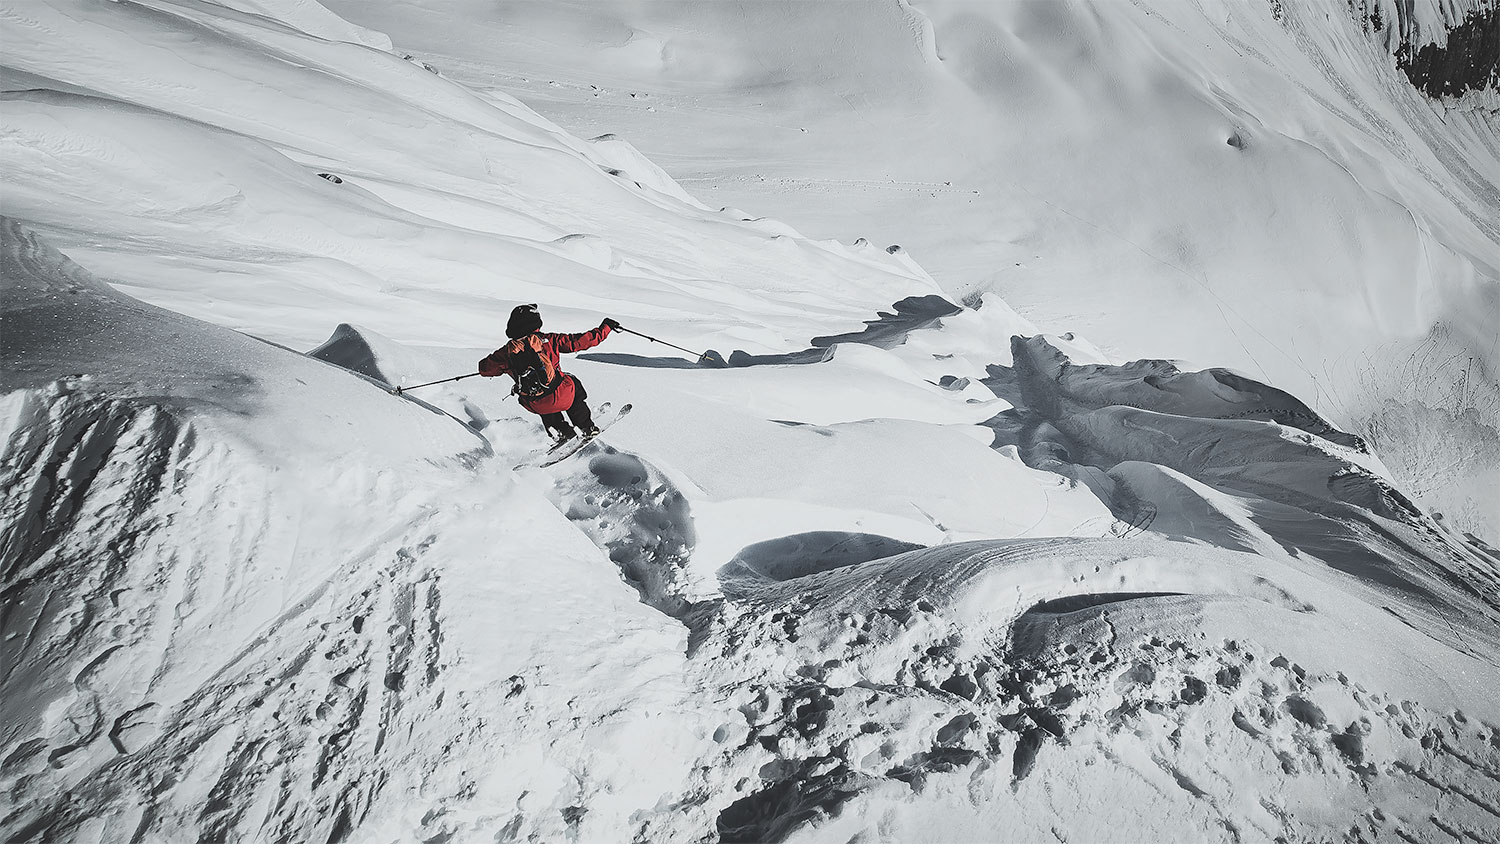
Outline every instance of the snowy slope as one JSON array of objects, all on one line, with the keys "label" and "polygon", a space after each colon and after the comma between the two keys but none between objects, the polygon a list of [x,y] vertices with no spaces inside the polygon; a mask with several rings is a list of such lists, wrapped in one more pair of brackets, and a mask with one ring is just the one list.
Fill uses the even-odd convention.
[{"label": "snowy slope", "polygon": [[[1380,443],[1400,477],[1429,506],[1496,541],[1500,508],[1500,333],[1500,73],[1495,66],[1500,13],[1490,0],[1317,2],[918,0],[911,2],[561,2],[535,6],[481,2],[335,3],[340,13],[395,34],[397,43],[467,84],[513,95],[579,134],[616,133],[637,145],[709,204],[758,209],[815,236],[902,244],[954,296],[993,289],[1042,327],[1082,332],[1119,360],[1153,356],[1227,367],[1303,395],[1315,408]],[[1488,85],[1459,97],[1429,98],[1398,65],[1423,48],[1437,49],[1468,19],[1480,33],[1468,66],[1489,73]]]},{"label": "snowy slope", "polygon": [[[971,437],[943,438],[952,423],[851,423],[787,426],[735,407],[733,383],[654,392],[677,420],[715,413],[714,425],[621,424],[605,446],[543,478],[514,477],[473,428],[514,449],[519,429],[493,395],[447,392],[469,424],[392,397],[353,373],[133,302],[107,290],[15,224],[6,223],[7,512],[28,514],[7,523],[6,824],[9,836],[143,840],[222,836],[275,840],[542,837],[769,840],[873,834],[883,840],[1100,835],[1126,824],[1132,836],[1169,835],[1184,824],[1262,836],[1314,836],[1358,822],[1368,835],[1495,829],[1475,771],[1495,770],[1497,566],[1403,505],[1358,450],[1250,416],[1285,414],[1287,396],[1267,390],[1249,414],[1222,412],[1258,384],[1225,394],[1188,375],[1147,430],[1212,432],[1216,460],[1164,458],[1136,423],[1069,428],[1093,452],[1131,452],[1111,469],[1113,509],[1153,507],[1164,525],[1112,523],[1134,538],[1056,538],[1101,522],[1085,485],[1057,487]],[[1094,366],[1051,381],[1064,392],[1012,410],[1029,416],[1146,382]],[[1069,364],[1040,339],[1017,345],[1016,372]],[[346,331],[380,366],[403,354],[400,346]],[[278,372],[312,393],[254,388]],[[1036,538],[951,541],[953,533]],[[1423,808],[1434,789],[1448,804],[1435,815]],[[42,370],[90,372],[46,382]]]},{"label": "snowy slope", "polygon": [[[1160,359],[1122,363],[1078,336],[1045,334],[991,292],[960,309],[905,252],[805,239],[781,222],[707,209],[618,137],[582,142],[506,96],[473,93],[309,2],[34,3],[6,8],[0,459],[0,837],[26,841],[988,840],[1131,839],[1431,841],[1500,839],[1500,555],[1416,505],[1371,445],[1303,396],[1220,368],[1194,372]],[[709,369],[627,335],[565,362],[599,402],[636,406],[581,454],[548,470],[516,469],[546,445],[538,426],[492,381],[474,378],[399,397],[385,387],[471,372],[517,301],[540,301],[550,330],[584,330],[605,314],[696,349],[717,346],[731,365]]]},{"label": "snowy slope", "polygon": [[[399,798],[460,758],[444,751],[455,741],[492,742],[485,725],[527,664],[565,673],[566,682],[610,686],[620,697],[597,704],[614,710],[634,686],[642,704],[603,723],[625,731],[682,696],[680,633],[589,570],[598,553],[544,498],[501,470],[485,440],[456,420],[317,360],[122,298],[6,220],[4,354],[7,432],[5,524],[5,838],[183,840],[209,835],[297,840],[353,827],[385,794]],[[513,605],[497,630],[493,590],[503,583],[507,603],[521,591],[551,599]],[[506,736],[511,752],[541,756],[549,744]],[[464,628],[446,626],[444,613],[471,619]],[[584,622],[591,613],[609,613],[609,627]],[[612,677],[589,680],[588,664]]]},{"label": "snowy slope", "polygon": [[[787,340],[859,325],[859,318],[914,291],[937,290],[912,263],[882,252],[786,237],[784,227],[751,224],[697,205],[620,140],[578,141],[509,98],[483,98],[394,55],[351,43],[298,36],[274,20],[201,4],[29,4],[13,16],[7,38],[6,162],[5,213],[33,221],[73,257],[109,254],[111,280],[160,304],[305,346],[327,336],[329,310],[401,340],[485,345],[497,334],[491,300],[537,300],[555,314],[635,303],[618,314],[647,328],[664,323],[691,339],[724,338],[748,350],[784,350]],[[115,60],[100,64],[57,54],[58,38],[80,55],[110,54]],[[267,309],[228,304],[246,300],[293,302],[268,319]],[[217,295],[248,277],[260,278],[253,293]],[[724,316],[775,314],[775,323],[742,324]],[[825,269],[862,264],[852,283]],[[706,253],[695,245],[708,237],[724,246]],[[316,176],[330,170],[343,179],[339,185]]]}]

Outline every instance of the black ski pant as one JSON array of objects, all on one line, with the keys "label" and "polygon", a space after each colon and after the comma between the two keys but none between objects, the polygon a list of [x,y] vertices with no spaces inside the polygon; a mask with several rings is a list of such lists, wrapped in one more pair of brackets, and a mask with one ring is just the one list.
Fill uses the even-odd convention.
[{"label": "black ski pant", "polygon": [[[564,411],[541,415],[545,429],[555,432],[564,439],[574,436],[573,426],[586,430],[593,428],[591,411],[586,402],[587,394],[583,384],[576,376],[568,376],[574,379],[574,399],[570,407],[565,411],[567,419],[564,418]],[[572,421],[572,426],[568,424],[568,418]]]}]

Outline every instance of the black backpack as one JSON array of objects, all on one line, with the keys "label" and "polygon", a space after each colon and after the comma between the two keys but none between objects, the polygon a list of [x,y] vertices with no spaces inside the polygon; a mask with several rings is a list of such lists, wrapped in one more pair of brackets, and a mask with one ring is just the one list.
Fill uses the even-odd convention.
[{"label": "black backpack", "polygon": [[530,397],[540,397],[554,390],[560,382],[561,372],[553,366],[542,350],[543,340],[534,333],[525,337],[514,339],[505,347],[509,371],[516,382],[516,389],[519,394]]}]

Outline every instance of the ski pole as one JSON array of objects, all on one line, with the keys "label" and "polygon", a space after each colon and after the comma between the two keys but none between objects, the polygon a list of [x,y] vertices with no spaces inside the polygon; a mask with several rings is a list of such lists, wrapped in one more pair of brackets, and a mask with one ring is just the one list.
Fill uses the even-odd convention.
[{"label": "ski pole", "polygon": [[468,374],[426,383],[404,387],[398,386],[393,390],[393,394],[400,395],[406,391],[438,384],[452,382],[479,375],[481,373],[476,372]]},{"label": "ski pole", "polygon": [[652,342],[660,343],[669,347],[695,355],[699,362],[710,361],[722,362],[716,354],[711,351],[700,353],[624,327],[616,324],[614,329],[639,336]]}]

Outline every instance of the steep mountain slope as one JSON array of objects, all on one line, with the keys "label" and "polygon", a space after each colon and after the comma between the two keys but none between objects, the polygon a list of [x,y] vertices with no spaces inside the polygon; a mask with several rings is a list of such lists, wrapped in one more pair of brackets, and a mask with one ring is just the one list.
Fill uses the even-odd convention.
[{"label": "steep mountain slope", "polygon": [[[958,308],[904,252],[807,240],[780,223],[707,210],[618,138],[583,143],[509,98],[480,96],[384,49],[387,41],[304,2],[56,4],[7,9],[0,329],[0,837],[25,841],[1012,840],[1181,837],[1420,842],[1500,838],[1500,556],[1417,506],[1366,442],[1293,393],[1225,370],[1187,371],[1160,359],[1120,364],[1075,335],[1045,335],[991,292]],[[550,470],[515,469],[546,445],[538,426],[492,381],[475,378],[396,397],[388,386],[473,371],[514,303],[537,299],[552,330],[591,328],[603,312],[698,349],[716,343],[731,365],[706,368],[626,336],[565,362],[598,401],[636,404],[600,441]]]},{"label": "steep mountain slope", "polygon": [[[1117,359],[1170,357],[1229,368],[1304,396],[1313,407],[1379,443],[1400,478],[1429,506],[1495,542],[1500,535],[1500,348],[1493,325],[1500,317],[1500,71],[1500,9],[1490,0],[1311,2],[1088,2],[1081,0],[916,0],[909,2],[557,2],[546,8],[448,0],[397,4],[333,3],[344,15],[396,34],[398,44],[471,86],[507,92],[579,134],[616,133],[629,139],[707,202],[761,210],[817,236],[903,244],[952,296],[993,289],[1041,326],[1081,331]],[[1434,98],[1422,86],[1451,82],[1453,90]]]},{"label": "steep mountain slope", "polygon": [[[840,345],[827,363],[711,371],[639,369],[709,382],[651,392],[668,412],[610,429],[613,443],[537,479],[512,476],[502,449],[525,449],[523,430],[493,394],[446,389],[467,423],[391,397],[355,374],[123,299],[10,222],[5,227],[6,512],[26,514],[6,524],[6,835],[18,838],[482,839],[534,837],[777,840],[868,834],[886,840],[1171,833],[1185,824],[1230,835],[1317,837],[1354,828],[1365,839],[1440,840],[1447,830],[1491,834],[1496,733],[1497,563],[1407,508],[1354,449],[1254,416],[1287,414],[1287,397],[1256,384],[1179,375],[1165,414],[1099,401],[1163,369],[1089,367],[1053,382],[1064,392],[1010,413],[1086,421],[1058,404],[1081,401],[1153,419],[1067,426],[1071,453],[1048,441],[1049,460],[1114,452],[1111,470],[1053,490],[1014,460],[930,421],[786,426],[732,402],[739,377],[825,370],[854,349]],[[1113,522],[1122,538],[1044,538],[1111,523],[1088,510],[1089,487],[1123,516],[1149,508],[1163,524]],[[1164,457],[1147,431],[1184,438],[1197,427],[1213,431],[1212,456]],[[1044,341],[1034,340],[998,371],[1070,365]],[[345,330],[381,366],[399,365],[401,346]],[[303,386],[257,392],[270,372]],[[1044,537],[947,542],[955,533]],[[845,373],[871,387],[889,375]],[[1227,411],[1260,392],[1252,413]]]},{"label": "steep mountain slope", "polygon": [[[273,20],[208,3],[34,4],[14,16],[7,36],[6,213],[32,221],[72,257],[109,257],[111,280],[158,303],[305,346],[326,336],[328,309],[400,339],[485,344],[499,333],[491,315],[481,321],[468,314],[494,297],[541,302],[554,314],[634,303],[619,316],[666,323],[691,338],[726,337],[753,350],[783,350],[787,340],[859,325],[858,318],[914,291],[937,292],[916,265],[876,249],[804,241],[777,224],[750,225],[698,205],[621,140],[578,141],[507,97],[481,97],[394,55],[351,43],[303,36]],[[252,297],[285,302],[273,320],[254,307],[216,313],[248,274],[260,280]],[[863,265],[856,284],[833,285],[825,267]],[[774,313],[775,323],[733,324],[723,314]],[[108,64],[58,54],[60,40],[79,56],[110,54]],[[201,289],[204,277],[218,278],[212,301]],[[695,245],[705,238],[724,245],[706,253]],[[316,178],[331,170],[341,182]]]},{"label": "steep mountain slope", "polygon": [[[134,302],[108,290],[11,221],[4,222],[5,533],[3,830],[6,840],[343,839],[374,810],[397,813],[434,773],[487,755],[488,723],[526,665],[561,673],[567,683],[615,690],[596,700],[603,729],[641,729],[658,705],[681,708],[680,635],[591,568],[598,554],[544,498],[505,472],[477,432],[427,405],[395,398],[366,379],[299,354]],[[504,739],[512,754],[557,754],[556,738],[532,729]],[[607,742],[590,741],[590,759],[603,763]],[[641,689],[641,700],[625,706],[629,688]],[[496,606],[509,608],[497,629]]]}]

